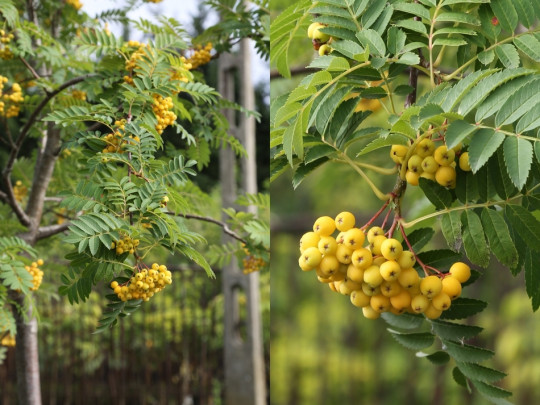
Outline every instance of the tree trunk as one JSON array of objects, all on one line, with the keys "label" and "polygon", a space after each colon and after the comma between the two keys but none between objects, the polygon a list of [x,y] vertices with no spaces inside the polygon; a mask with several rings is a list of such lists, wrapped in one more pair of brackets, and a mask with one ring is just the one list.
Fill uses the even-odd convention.
[{"label": "tree trunk", "polygon": [[[32,307],[30,303],[28,307],[21,311],[15,309],[14,313],[17,329],[16,359],[17,381],[17,386],[19,405],[41,405],[41,399],[40,376],[38,355],[37,334],[38,328],[36,319],[32,314]],[[14,298],[17,306],[24,309],[24,297],[19,294]]]}]

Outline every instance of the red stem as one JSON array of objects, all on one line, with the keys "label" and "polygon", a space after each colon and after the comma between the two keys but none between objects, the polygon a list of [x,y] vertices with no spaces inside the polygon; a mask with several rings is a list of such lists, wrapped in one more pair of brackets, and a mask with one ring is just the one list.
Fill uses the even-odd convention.
[{"label": "red stem", "polygon": [[383,204],[383,205],[374,215],[365,225],[360,228],[362,230],[363,230],[371,225],[379,216],[387,207],[389,205],[390,199]]},{"label": "red stem", "polygon": [[392,210],[388,210],[388,211],[385,217],[381,226],[382,229],[384,229],[387,221],[390,215],[391,211]]},{"label": "red stem", "polygon": [[417,262],[422,268],[425,274],[425,276],[429,276],[427,269],[430,266],[427,266],[419,259],[417,255],[414,251],[408,239],[402,226],[400,226],[400,230],[403,238],[407,245],[409,249],[413,254]]}]

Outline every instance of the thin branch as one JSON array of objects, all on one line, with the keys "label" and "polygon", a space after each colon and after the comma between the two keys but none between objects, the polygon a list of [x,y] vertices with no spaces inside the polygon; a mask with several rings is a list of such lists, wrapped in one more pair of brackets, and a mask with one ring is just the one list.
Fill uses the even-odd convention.
[{"label": "thin branch", "polygon": [[63,222],[65,223],[55,225],[45,226],[40,227],[37,231],[36,240],[40,240],[57,234],[66,231],[71,224],[70,222]]},{"label": "thin branch", "polygon": [[246,240],[242,238],[232,230],[230,229],[226,223],[215,219],[214,218],[202,216],[194,214],[176,214],[172,212],[167,212],[168,215],[175,216],[179,216],[188,219],[194,219],[215,224],[220,226],[226,234],[243,243],[247,244]]},{"label": "thin branch", "polygon": [[27,68],[32,74],[36,80],[41,78],[40,76],[28,62],[21,56],[19,58]]}]

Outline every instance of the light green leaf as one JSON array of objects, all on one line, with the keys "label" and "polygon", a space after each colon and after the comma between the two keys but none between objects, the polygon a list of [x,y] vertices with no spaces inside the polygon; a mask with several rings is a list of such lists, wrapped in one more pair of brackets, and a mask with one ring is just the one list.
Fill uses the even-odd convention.
[{"label": "light green leaf", "polygon": [[457,211],[452,211],[442,215],[441,218],[441,229],[449,247],[455,252],[459,252],[462,243],[461,234],[461,214]]},{"label": "light green leaf", "polygon": [[481,52],[477,54],[478,59],[483,65],[487,65],[491,63],[494,59],[495,55],[495,53],[493,49],[489,49]]},{"label": "light green leaf", "polygon": [[468,42],[463,39],[457,38],[438,38],[433,42],[433,46],[445,46],[458,47],[463,45],[467,45]]},{"label": "light green leaf", "polygon": [[485,77],[490,75],[497,70],[492,69],[490,70],[481,70],[470,74],[461,80],[449,90],[443,103],[442,104],[442,108],[446,111],[452,111],[457,105],[473,87],[475,84]]},{"label": "light green leaf", "polygon": [[294,189],[296,189],[306,177],[309,174],[317,168],[325,163],[329,160],[326,156],[319,159],[306,164],[303,163],[298,166],[293,176],[292,183]]},{"label": "light green leaf", "polygon": [[436,21],[439,22],[446,22],[463,23],[477,26],[480,25],[480,21],[473,15],[459,12],[443,12],[437,16]]},{"label": "light green leaf", "polygon": [[531,168],[533,156],[533,148],[530,141],[517,137],[510,136],[505,139],[503,146],[504,152],[504,157],[508,173],[512,181],[517,188],[520,189],[524,186]]},{"label": "light green leaf", "polygon": [[474,174],[485,164],[506,138],[504,134],[500,133],[488,128],[482,128],[477,131],[471,139],[469,150],[469,163]]},{"label": "light green leaf", "polygon": [[540,41],[532,35],[525,35],[514,38],[514,43],[517,47],[520,50],[527,56],[537,62],[540,62]]},{"label": "light green leaf", "polygon": [[422,22],[413,20],[412,19],[408,19],[406,20],[402,20],[395,23],[395,26],[407,29],[416,32],[423,34],[427,36],[427,31],[426,27]]},{"label": "light green leaf", "polygon": [[[537,104],[534,108],[524,115],[522,117],[518,122],[516,126],[515,131],[519,134],[525,132],[530,131],[539,127],[540,125],[540,104]],[[536,145],[539,142],[535,142]]]},{"label": "light green leaf", "polygon": [[364,29],[366,30],[359,31],[356,35],[357,37],[364,47],[369,47],[370,52],[378,56],[384,57],[386,54],[386,46],[380,35],[372,29]]},{"label": "light green leaf", "polygon": [[518,90],[506,100],[495,117],[495,125],[498,127],[512,123],[529,111],[536,105],[540,103],[540,99],[538,97],[538,93],[540,90],[540,80],[535,80],[527,86],[522,87]]},{"label": "light green leaf", "polygon": [[392,127],[390,132],[402,134],[410,138],[411,139],[415,139],[416,135],[416,131],[411,127],[409,123],[402,119],[399,119]]},{"label": "light green leaf", "polygon": [[416,54],[411,52],[407,52],[402,55],[401,56],[396,63],[400,64],[409,65],[416,65],[420,64],[420,57]]},{"label": "light green leaf", "polygon": [[532,4],[538,4],[538,2],[529,0],[513,0],[512,2],[518,15],[518,19],[524,26],[528,28],[532,26],[535,21],[535,12]]},{"label": "light green leaf", "polygon": [[406,39],[406,34],[402,30],[395,26],[388,28],[387,37],[387,44],[388,50],[391,54],[396,55],[402,50],[405,45]]},{"label": "light green leaf", "polygon": [[378,138],[371,142],[366,145],[356,156],[360,156],[381,148],[387,146],[397,144],[406,145],[409,138],[405,136],[398,134],[388,134],[387,136]]},{"label": "light green leaf", "polygon": [[397,2],[392,4],[395,10],[404,12],[410,14],[414,16],[420,17],[426,20],[430,20],[430,14],[428,9],[419,4],[413,3]]},{"label": "light green leaf", "polygon": [[510,44],[502,44],[495,47],[495,52],[497,56],[505,67],[509,69],[516,68],[520,65],[520,60],[519,55],[514,45]]},{"label": "light green leaf", "polygon": [[470,135],[477,130],[477,127],[463,120],[458,120],[451,123],[448,128],[446,134],[445,139],[447,147],[450,149],[456,146],[466,138]]},{"label": "light green leaf", "polygon": [[490,5],[501,26],[510,33],[514,33],[515,28],[517,27],[518,21],[518,16],[516,11],[513,5],[513,0],[491,0]]}]

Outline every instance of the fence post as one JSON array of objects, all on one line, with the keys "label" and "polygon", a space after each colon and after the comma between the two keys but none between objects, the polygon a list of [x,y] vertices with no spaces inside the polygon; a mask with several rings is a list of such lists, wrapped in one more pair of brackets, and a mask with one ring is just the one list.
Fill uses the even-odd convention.
[{"label": "fence post", "polygon": [[[224,348],[225,388],[225,405],[262,405],[266,403],[265,366],[264,366],[259,286],[259,274],[255,272],[248,275],[244,275],[234,259],[230,264],[223,268],[222,283],[225,303]],[[241,174],[237,176],[238,165],[234,152],[228,147],[223,147],[220,152],[220,178],[223,207],[232,206],[237,196],[237,178],[240,177],[242,190],[249,193],[257,193],[256,173],[255,124],[253,117],[246,117],[244,113],[237,116],[236,111],[230,109],[224,112],[230,126],[230,132],[240,140],[247,152],[247,156],[240,161]],[[218,90],[226,99],[234,101],[251,110],[255,109],[253,86],[251,80],[251,64],[248,39],[240,42],[240,52],[236,54],[221,54],[219,60]],[[241,319],[239,296],[245,294],[246,306],[245,319]],[[224,234],[223,243],[232,242],[231,238]],[[236,99],[235,94],[239,94],[239,100]]]}]

